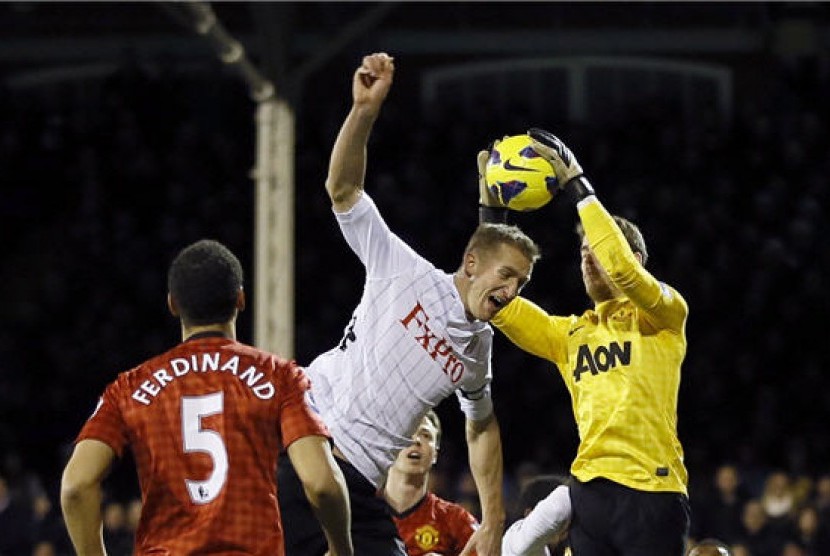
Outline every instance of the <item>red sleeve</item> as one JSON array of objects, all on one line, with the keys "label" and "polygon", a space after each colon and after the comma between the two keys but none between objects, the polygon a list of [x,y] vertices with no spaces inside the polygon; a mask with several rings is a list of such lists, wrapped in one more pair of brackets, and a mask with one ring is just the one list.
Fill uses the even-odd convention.
[{"label": "red sleeve", "polygon": [[107,386],[94,411],[82,428],[75,441],[76,443],[85,439],[93,439],[101,441],[110,446],[116,453],[118,457],[122,457],[124,449],[128,440],[127,431],[119,403],[120,380],[117,380]]},{"label": "red sleeve", "polygon": [[301,437],[315,435],[330,437],[329,432],[319,415],[309,404],[306,394],[310,387],[310,381],[301,369],[293,362],[283,363],[282,384],[282,392],[280,408],[280,420],[283,445],[287,447],[293,442]]},{"label": "red sleeve", "polygon": [[460,553],[466,545],[473,533],[479,526],[477,519],[464,508],[457,504],[451,503],[446,507],[447,515],[447,526],[451,531],[451,535],[456,543],[456,553]]}]

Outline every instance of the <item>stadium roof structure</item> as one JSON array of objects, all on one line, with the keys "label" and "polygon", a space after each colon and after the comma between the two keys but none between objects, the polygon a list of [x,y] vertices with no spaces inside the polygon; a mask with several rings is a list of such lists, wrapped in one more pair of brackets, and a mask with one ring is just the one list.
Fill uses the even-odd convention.
[{"label": "stadium roof structure", "polygon": [[[830,5],[823,3],[705,2],[327,2],[295,2],[218,2],[210,4],[222,24],[255,55],[267,48],[281,47],[286,63],[295,65],[320,53],[339,37],[368,49],[377,48],[396,53],[435,56],[478,54],[601,54],[611,52],[642,53],[646,51],[741,51],[765,46],[781,21],[818,25],[819,42],[826,42]],[[146,55],[172,54],[180,59],[210,59],[213,53],[169,15],[186,3],[175,2],[0,2],[0,68],[6,73],[39,64],[73,63],[112,60],[128,49]]]}]

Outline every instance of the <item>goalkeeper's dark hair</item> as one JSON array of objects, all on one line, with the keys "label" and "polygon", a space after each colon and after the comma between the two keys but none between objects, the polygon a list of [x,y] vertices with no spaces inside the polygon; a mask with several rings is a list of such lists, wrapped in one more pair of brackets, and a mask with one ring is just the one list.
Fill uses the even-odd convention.
[{"label": "goalkeeper's dark hair", "polygon": [[[645,266],[648,258],[648,253],[644,238],[638,227],[632,222],[620,216],[613,215],[613,218],[623,234],[633,252],[640,254],[642,259],[642,265]],[[576,231],[581,239],[584,235],[584,230],[580,222],[578,223]]]},{"label": "goalkeeper's dark hair", "polygon": [[539,502],[547,497],[553,490],[562,485],[568,485],[569,483],[567,478],[563,476],[554,474],[545,474],[535,476],[526,482],[521,490],[519,498],[519,513],[522,514],[534,508]]},{"label": "goalkeeper's dark hair", "polygon": [[475,250],[490,251],[502,244],[514,246],[520,251],[533,263],[537,262],[541,255],[538,245],[517,226],[500,223],[481,223],[471,237],[464,252],[465,255]]},{"label": "goalkeeper's dark hair", "polygon": [[234,254],[218,241],[203,239],[186,247],[180,251],[171,264],[168,274],[168,290],[175,302],[182,320],[188,325],[205,325],[229,322],[235,314],[239,292],[243,285],[243,272],[240,262]]}]

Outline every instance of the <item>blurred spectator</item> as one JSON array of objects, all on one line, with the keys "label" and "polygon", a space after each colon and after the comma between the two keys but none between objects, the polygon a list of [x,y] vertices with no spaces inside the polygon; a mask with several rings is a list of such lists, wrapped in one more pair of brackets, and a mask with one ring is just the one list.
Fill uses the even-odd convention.
[{"label": "blurred spectator", "polygon": [[32,551],[32,534],[33,522],[30,507],[27,500],[22,500],[13,494],[11,489],[4,476],[0,475],[0,556],[22,556]]},{"label": "blurred spectator", "polygon": [[806,550],[804,546],[799,543],[795,541],[787,541],[784,545],[780,553],[780,556],[810,556],[810,553]]},{"label": "blurred spectator", "polygon": [[779,556],[787,538],[769,525],[767,516],[760,500],[752,499],[745,504],[742,517],[743,530],[739,544],[746,545],[752,556]]},{"label": "blurred spectator", "polygon": [[741,483],[737,467],[731,464],[723,464],[716,469],[713,484],[713,489],[692,494],[690,499],[693,506],[691,533],[694,538],[718,538],[730,543],[738,539],[742,532],[742,517],[744,506],[748,498]]},{"label": "blurred spectator", "polygon": [[815,484],[814,506],[818,512],[822,522],[830,524],[830,474],[823,474],[818,479]]},{"label": "blurred spectator", "polygon": [[45,540],[41,540],[36,543],[32,551],[32,556],[58,556],[61,554],[66,554],[68,553],[58,552],[53,543],[49,541]]},{"label": "blurred spectator", "polygon": [[137,530],[142,508],[142,503],[140,498],[133,498],[127,503],[126,512],[126,526],[131,535],[134,539]]},{"label": "blurred spectator", "polygon": [[37,546],[43,546],[42,550],[46,550],[46,545],[59,554],[66,554],[70,552],[71,546],[60,509],[53,503],[52,498],[45,493],[37,493],[32,501],[33,523],[33,539]]},{"label": "blurred spectator", "polygon": [[830,554],[830,538],[828,538],[828,524],[820,521],[819,513],[813,505],[807,505],[800,509],[797,515],[796,520],[794,538],[805,549],[807,556],[822,556]]},{"label": "blurred spectator", "polygon": [[789,517],[794,514],[795,506],[795,497],[792,489],[789,475],[785,472],[779,470],[769,474],[766,480],[761,500],[764,509],[771,523],[786,523]]},{"label": "blurred spectator", "polygon": [[103,512],[103,529],[104,541],[108,554],[112,556],[131,556],[133,552],[134,537],[127,524],[127,516],[124,504],[116,501],[110,501],[104,505]]}]

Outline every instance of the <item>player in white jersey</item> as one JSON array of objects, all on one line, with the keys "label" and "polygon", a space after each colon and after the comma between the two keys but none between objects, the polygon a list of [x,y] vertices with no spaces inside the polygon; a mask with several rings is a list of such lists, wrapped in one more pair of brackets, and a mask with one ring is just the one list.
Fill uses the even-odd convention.
[{"label": "player in white jersey", "polygon": [[523,516],[512,524],[505,533],[502,544],[502,556],[545,556],[570,555],[566,542],[571,516],[571,506],[567,478],[557,475],[538,475],[523,485],[519,501]]},{"label": "player in white jersey", "polygon": [[[394,60],[385,54],[367,55],[353,77],[353,105],[339,133],[332,152],[326,185],[342,235],[367,269],[363,295],[338,346],[318,357],[305,369],[312,382],[311,398],[330,430],[350,491],[355,554],[406,555],[380,491],[399,450],[406,448],[426,412],[455,392],[467,420],[466,432],[471,469],[477,485],[482,509],[481,524],[462,554],[498,555],[505,517],[502,495],[502,458],[500,434],[490,395],[492,330],[487,322],[522,289],[539,255],[538,246],[515,226],[484,224],[475,230],[456,273],[440,271],[391,232],[363,187],[368,137],[393,80]],[[326,545],[304,507],[308,505],[289,466],[280,469],[280,500],[285,521],[287,556],[322,555]]]}]

